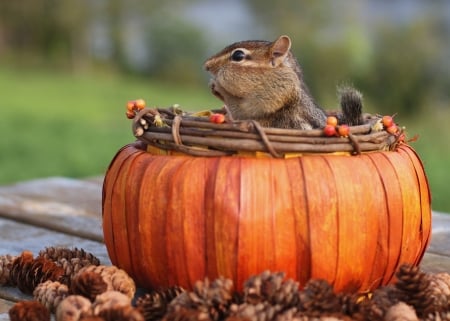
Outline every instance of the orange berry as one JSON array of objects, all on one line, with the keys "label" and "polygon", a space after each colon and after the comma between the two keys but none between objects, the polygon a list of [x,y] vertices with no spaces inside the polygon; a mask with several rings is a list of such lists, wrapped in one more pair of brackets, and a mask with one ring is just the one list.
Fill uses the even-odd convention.
[{"label": "orange berry", "polygon": [[128,101],[126,105],[127,111],[132,111],[135,105],[135,102],[133,101]]},{"label": "orange berry", "polygon": [[341,136],[346,137],[348,136],[350,132],[350,128],[349,126],[344,124],[345,125],[342,125],[338,126],[338,134]]},{"label": "orange berry", "polygon": [[388,115],[386,115],[382,117],[382,121],[383,125],[387,128],[392,126],[394,124],[393,117]]},{"label": "orange berry", "polygon": [[145,108],[146,104],[145,100],[141,99],[137,99],[135,102],[135,105],[138,110],[143,110],[141,109]]},{"label": "orange berry", "polygon": [[325,137],[326,136],[335,136],[337,132],[336,131],[336,127],[332,125],[329,125],[329,124],[325,126],[323,130],[324,130]]},{"label": "orange berry", "polygon": [[326,124],[328,125],[337,126],[338,122],[338,119],[334,116],[329,116],[328,115]]},{"label": "orange berry", "polygon": [[134,118],[135,114],[133,111],[129,110],[127,110],[126,114],[127,118],[132,119]]},{"label": "orange berry", "polygon": [[386,128],[386,131],[391,134],[396,134],[398,132],[398,128],[396,124],[392,124],[392,125]]}]

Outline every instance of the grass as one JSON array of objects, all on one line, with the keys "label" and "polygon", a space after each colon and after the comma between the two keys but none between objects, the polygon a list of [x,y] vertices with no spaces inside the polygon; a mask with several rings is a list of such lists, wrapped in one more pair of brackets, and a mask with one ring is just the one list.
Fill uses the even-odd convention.
[{"label": "grass", "polygon": [[[160,83],[146,79],[120,76],[113,74],[90,74],[71,75],[46,71],[26,70],[16,70],[0,66],[0,87],[2,91],[0,99],[0,167],[0,185],[41,177],[52,176],[83,177],[103,174],[117,150],[122,146],[134,140],[131,130],[130,122],[125,116],[125,104],[128,99],[144,98],[149,105],[166,107],[178,102],[184,110],[195,110],[221,107],[221,103],[210,94],[206,86],[200,88]],[[412,144],[419,154],[424,164],[430,183],[433,201],[433,209],[450,213],[450,200],[447,191],[450,174],[448,167],[450,163],[450,153],[448,146],[450,135],[450,127],[447,122],[450,117],[450,110],[436,109],[412,119],[398,119],[402,125],[406,125],[409,136],[419,135],[418,141]]]},{"label": "grass", "polygon": [[6,68],[0,68],[0,86],[2,90],[0,101],[1,116],[0,121],[1,152],[0,157],[0,185],[39,177],[61,175],[71,177],[80,177],[103,174],[117,149],[134,140],[131,130],[131,123],[125,116],[125,102],[131,99],[144,98],[148,104],[166,107],[178,102],[185,110],[204,109],[220,106],[220,102],[211,96],[207,88],[178,87],[168,84],[163,84],[143,79],[106,74],[94,75],[72,75],[41,71],[17,71]]}]

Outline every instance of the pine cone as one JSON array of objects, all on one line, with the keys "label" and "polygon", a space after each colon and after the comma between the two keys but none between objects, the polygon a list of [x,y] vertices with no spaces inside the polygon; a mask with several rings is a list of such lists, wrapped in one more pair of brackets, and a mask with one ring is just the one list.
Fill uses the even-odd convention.
[{"label": "pine cone", "polygon": [[428,275],[430,283],[428,292],[431,297],[434,298],[434,305],[433,310],[438,313],[445,312],[450,312],[450,274],[446,273],[439,273],[435,274],[430,274]]},{"label": "pine cone", "polygon": [[41,283],[34,289],[33,294],[34,299],[39,302],[47,308],[50,312],[54,313],[57,307],[61,302],[63,300],[69,295],[69,291],[67,286],[57,281],[52,281],[48,280],[48,281]]},{"label": "pine cone", "polygon": [[327,314],[340,313],[342,309],[339,300],[337,296],[334,292],[332,287],[327,281],[323,280],[315,279],[307,282],[303,290],[299,294],[300,303],[299,304],[299,311],[306,315],[311,317],[315,317],[322,316]]},{"label": "pine cone", "polygon": [[123,270],[122,269],[118,269],[112,274],[111,275],[111,280],[112,288],[113,290],[118,291],[126,295],[131,298],[133,298],[136,292],[136,288],[134,280]]},{"label": "pine cone", "polygon": [[413,308],[405,303],[404,302],[400,302],[390,307],[387,311],[384,321],[417,321],[419,320]]},{"label": "pine cone", "polygon": [[426,273],[420,271],[419,267],[408,264],[402,264],[396,274],[397,280],[395,286],[399,291],[399,299],[409,305],[413,306],[416,311],[418,317],[421,318],[435,311],[434,297],[430,295],[430,287],[431,289],[430,278]]},{"label": "pine cone", "polygon": [[11,321],[50,321],[50,314],[46,307],[40,303],[36,301],[18,301],[9,311],[9,316]]},{"label": "pine cone", "polygon": [[227,321],[234,320],[262,321],[268,321],[275,320],[278,314],[282,311],[282,307],[279,305],[273,305],[266,301],[264,301],[259,303],[255,304],[244,303],[240,305],[233,304],[230,308],[230,317],[226,319]]},{"label": "pine cone", "polygon": [[100,274],[90,271],[84,270],[74,276],[71,281],[70,288],[70,294],[81,295],[87,298],[92,302],[95,300],[96,296],[107,291],[107,285],[103,278]]},{"label": "pine cone", "polygon": [[136,305],[146,321],[153,321],[160,320],[166,314],[169,303],[177,296],[185,291],[183,288],[174,286],[176,287],[170,287],[166,289],[154,291],[143,296],[138,298],[136,302]]},{"label": "pine cone", "polygon": [[12,267],[13,261],[18,257],[7,254],[8,255],[4,255],[0,256],[0,286],[2,286],[9,285],[10,281],[10,271]]},{"label": "pine cone", "polygon": [[173,299],[169,306],[169,312],[172,312],[179,307],[194,309],[199,310],[197,311],[208,313],[210,318],[215,321],[224,318],[227,314],[233,298],[233,284],[231,280],[221,277],[223,278],[218,278],[211,283],[207,277],[204,281],[197,281],[194,286],[192,292],[184,292]]},{"label": "pine cone", "polygon": [[426,321],[450,321],[450,311],[444,311],[446,312],[435,313],[425,319],[422,320]]},{"label": "pine cone", "polygon": [[435,312],[427,315],[427,316],[420,319],[422,321],[449,321],[450,319],[450,312],[445,312],[437,313],[439,312]]},{"label": "pine cone", "polygon": [[397,288],[393,285],[389,285],[384,287],[379,288],[374,291],[370,299],[367,298],[361,301],[359,305],[359,310],[352,314],[352,317],[357,320],[361,320],[380,321],[384,320],[386,314],[388,309],[392,306],[400,302]]},{"label": "pine cone", "polygon": [[59,261],[55,262],[58,266],[60,266],[64,269],[65,279],[68,285],[69,283],[70,285],[71,280],[82,268],[93,265],[90,261],[86,259],[74,258],[69,259],[63,258],[62,257]]},{"label": "pine cone", "polygon": [[87,298],[77,295],[70,295],[63,300],[58,306],[56,310],[56,321],[77,321],[84,316],[88,316],[92,315],[91,308],[92,304]]},{"label": "pine cone", "polygon": [[84,267],[92,265],[100,265],[100,260],[91,253],[86,252],[82,249],[75,248],[71,249],[63,247],[49,247],[39,252],[38,257],[42,257],[52,261],[64,269],[64,276],[59,280],[69,286],[72,278],[76,273]]},{"label": "pine cone", "polygon": [[131,306],[124,306],[122,307],[114,308],[103,310],[99,312],[99,315],[103,320],[108,321],[144,321],[144,318],[140,312],[136,309]]},{"label": "pine cone", "polygon": [[120,292],[116,291],[107,291],[97,296],[92,306],[92,310],[94,315],[100,315],[103,310],[113,309],[122,307],[127,306],[131,306],[131,298],[124,294]]},{"label": "pine cone", "polygon": [[58,262],[64,259],[69,261],[74,258],[76,258],[82,261],[89,261],[91,265],[100,265],[100,260],[93,254],[77,248],[71,249],[63,247],[48,247],[43,250],[39,252],[38,256],[46,258],[52,261]]},{"label": "pine cone", "polygon": [[23,293],[31,294],[37,285],[48,280],[57,281],[64,273],[63,269],[59,267],[53,262],[41,257],[34,259],[32,253],[28,251],[24,251],[13,263],[10,272],[10,280],[12,284],[17,286]]},{"label": "pine cone", "polygon": [[118,291],[123,293],[130,298],[134,297],[136,290],[135,284],[133,280],[125,271],[118,268],[114,266],[106,266],[102,265],[96,266],[93,265],[82,268],[78,273],[87,272],[87,271],[95,273],[100,274],[107,285],[107,291]]},{"label": "pine cone", "polygon": [[174,310],[168,313],[162,320],[163,321],[211,321],[211,320],[208,313],[207,312],[203,312],[195,309],[191,309],[184,307],[180,306]]},{"label": "pine cone", "polygon": [[298,313],[298,309],[295,307],[285,310],[276,316],[275,320],[278,321],[310,321],[307,316],[303,316]]},{"label": "pine cone", "polygon": [[348,316],[358,319],[356,316],[361,314],[361,308],[364,302],[370,300],[369,294],[361,293],[338,293],[337,295],[341,309],[341,313]]},{"label": "pine cone", "polygon": [[299,300],[299,289],[298,283],[290,279],[288,280],[284,280],[285,276],[284,272],[272,273],[270,271],[266,271],[258,275],[249,278],[244,285],[244,302],[255,304],[260,302],[267,301],[273,304],[279,304],[285,309],[298,305]]}]

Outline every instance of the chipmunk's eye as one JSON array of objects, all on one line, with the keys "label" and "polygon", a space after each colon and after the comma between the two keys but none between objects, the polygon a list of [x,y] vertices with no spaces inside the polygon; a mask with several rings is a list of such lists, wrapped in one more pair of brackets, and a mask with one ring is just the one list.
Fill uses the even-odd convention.
[{"label": "chipmunk's eye", "polygon": [[245,59],[246,55],[243,51],[238,49],[233,52],[231,56],[232,61],[236,61],[237,62],[241,61]]}]

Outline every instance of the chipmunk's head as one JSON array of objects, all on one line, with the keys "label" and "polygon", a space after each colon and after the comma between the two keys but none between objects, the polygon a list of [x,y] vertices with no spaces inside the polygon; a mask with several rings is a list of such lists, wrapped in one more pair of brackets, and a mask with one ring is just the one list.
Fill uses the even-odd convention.
[{"label": "chipmunk's head", "polygon": [[272,113],[286,105],[286,98],[291,92],[299,89],[299,67],[294,57],[290,51],[291,41],[288,36],[281,36],[273,42],[265,41],[243,41],[232,44],[206,60],[204,64],[205,69],[210,72],[212,76],[210,86],[212,93],[226,104],[236,119],[257,119]]}]

